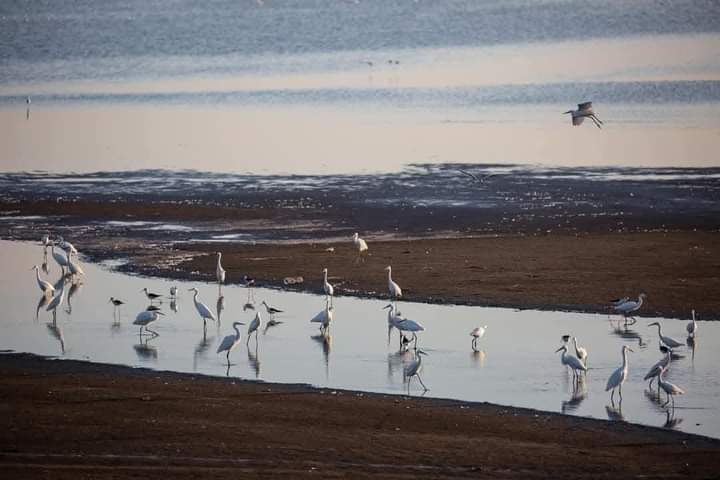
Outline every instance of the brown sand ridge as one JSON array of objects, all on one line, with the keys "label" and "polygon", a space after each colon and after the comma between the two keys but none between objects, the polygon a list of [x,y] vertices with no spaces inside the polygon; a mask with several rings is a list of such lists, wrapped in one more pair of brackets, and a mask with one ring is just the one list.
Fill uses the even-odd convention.
[{"label": "brown sand ridge", "polygon": [[233,478],[249,476],[256,478],[546,478],[551,477],[614,478],[708,478],[720,472],[720,441],[664,430],[483,404],[419,399],[246,382],[191,375],[158,372],[72,361],[51,361],[26,355],[1,355],[0,360],[2,416],[0,422],[0,468],[6,478]]}]

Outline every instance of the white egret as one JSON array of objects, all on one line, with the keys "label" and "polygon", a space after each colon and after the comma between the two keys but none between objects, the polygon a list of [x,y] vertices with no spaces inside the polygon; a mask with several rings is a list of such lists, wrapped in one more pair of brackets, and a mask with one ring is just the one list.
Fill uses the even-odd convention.
[{"label": "white egret", "polygon": [[687,332],[689,337],[691,337],[694,339],[698,330],[698,326],[696,320],[695,314],[695,310],[693,309],[691,313],[692,313],[692,322],[689,322],[686,327]]},{"label": "white egret", "polygon": [[250,323],[248,329],[247,336],[248,336],[247,340],[246,345],[249,345],[250,336],[254,331],[256,340],[256,346],[258,341],[257,339],[258,331],[262,324],[262,319],[260,313],[256,312],[254,319]]},{"label": "white egret", "polygon": [[619,391],[620,401],[622,401],[622,384],[626,381],[628,374],[628,366],[629,368],[627,352],[632,352],[634,351],[624,344],[622,350],[623,361],[622,366],[615,370],[609,378],[606,385],[606,391],[612,390],[611,395],[611,402],[614,402],[614,394],[616,387]]},{"label": "white egret", "polygon": [[140,327],[139,335],[142,335],[142,329],[145,328],[146,332],[150,332],[154,336],[158,336],[159,334],[147,328],[148,325],[158,319],[160,315],[165,315],[159,311],[148,311],[146,310],[139,313],[133,323],[135,325],[139,325]]},{"label": "white egret", "polygon": [[675,340],[670,337],[662,335],[661,330],[661,326],[657,321],[652,323],[647,326],[657,326],[659,339],[666,346],[671,349],[683,346],[684,344]]},{"label": "white egret", "polygon": [[578,345],[577,338],[573,336],[573,339],[576,356],[586,367],[587,365],[588,353],[586,349],[585,348]]},{"label": "white egret", "polygon": [[65,285],[64,281],[61,281],[58,289],[57,287],[55,295],[46,307],[46,311],[52,311],[54,321],[56,318],[56,314],[57,308],[61,306],[63,302],[64,295]]},{"label": "white egret", "polygon": [[235,335],[228,335],[224,337],[218,348],[216,354],[225,351],[227,352],[226,356],[228,364],[230,366],[229,356],[230,352],[240,343],[241,339],[241,334],[238,328],[239,325],[244,325],[244,322],[233,322],[232,327],[235,331]]},{"label": "white egret", "polygon": [[83,275],[84,277],[84,272],[80,266],[79,264],[75,263],[72,259],[70,255],[70,253],[66,253],[67,257],[67,263],[68,269],[72,275]]},{"label": "white egret", "polygon": [[[395,308],[391,303],[382,308],[385,309],[389,309],[387,318],[388,328],[388,343],[389,345],[391,332],[393,328],[398,328],[397,324],[405,318],[398,312],[395,312]],[[402,347],[402,332],[399,331],[400,339],[400,347]]]},{"label": "white egret", "polygon": [[54,245],[51,245],[51,253],[54,259],[58,264],[61,268],[64,273],[64,269],[68,266],[67,258],[63,255],[60,253],[55,251],[54,249]]},{"label": "white egret", "polygon": [[665,380],[664,379],[664,375],[667,370],[667,366],[660,371],[658,378],[659,385],[661,389],[665,392],[668,398],[664,405],[667,405],[672,399],[672,407],[674,408],[674,395],[680,395],[686,393],[681,388],[674,384]]},{"label": "white egret", "polygon": [[357,231],[352,238],[353,243],[358,252],[357,260],[361,259],[363,254],[368,251],[368,246],[365,240],[359,237]]},{"label": "white egret", "polygon": [[326,302],[329,297],[331,304],[334,293],[334,289],[332,285],[328,282],[328,272],[327,268],[323,268],[322,272],[323,274],[323,291],[325,292],[326,296]]},{"label": "white egret", "polygon": [[333,319],[333,307],[326,302],[325,308],[311,319],[311,323],[320,323],[320,330],[324,335],[328,330],[330,325]]},{"label": "white egret", "polygon": [[392,280],[392,270],[391,266],[386,266],[385,270],[387,273],[388,288],[391,299],[395,299],[397,301],[398,298],[402,297],[402,291],[400,287],[397,283]]},{"label": "white egret", "polygon": [[555,353],[562,351],[561,359],[561,363],[569,367],[573,373],[573,377],[574,381],[579,381],[579,376],[578,371],[587,372],[587,368],[577,357],[573,355],[568,353],[568,349],[565,344],[555,351]]},{"label": "white egret", "polygon": [[408,332],[412,333],[414,342],[414,348],[418,349],[417,348],[417,341],[418,343],[417,333],[425,331],[424,327],[416,321],[401,317],[401,319],[396,322],[396,328],[402,332]]},{"label": "white egret", "polygon": [[570,110],[563,113],[566,114],[571,114],[573,126],[578,126],[582,124],[585,118],[590,118],[595,124],[599,129],[603,123],[600,119],[596,116],[592,107],[592,102],[585,102],[578,104],[578,110]]},{"label": "white egret", "polygon": [[268,315],[272,316],[277,313],[283,313],[283,310],[273,307],[269,305],[264,301],[263,300],[262,305],[264,305]]},{"label": "white egret", "polygon": [[226,272],[223,268],[221,264],[221,260],[222,254],[221,252],[217,252],[216,276],[218,284],[218,288],[220,289],[222,284],[225,282]]},{"label": "white egret", "polygon": [[672,353],[671,350],[663,345],[661,345],[660,348],[662,352],[666,354],[662,359],[657,362],[649,369],[648,373],[644,376],[644,380],[650,380],[648,388],[652,389],[652,384],[655,378],[659,376],[662,370],[668,367],[671,362]]},{"label": "white egret", "polygon": [[425,385],[420,376],[422,369],[422,355],[427,355],[423,350],[417,350],[415,355],[415,359],[406,366],[404,370],[404,376],[406,377],[408,384],[408,393],[409,395],[410,382],[412,377],[416,376],[426,392],[428,389]]},{"label": "white egret", "polygon": [[73,254],[77,255],[78,253],[77,249],[71,243],[64,240],[62,236],[58,236],[56,242],[60,248],[69,254]]},{"label": "white egret", "polygon": [[641,293],[639,296],[637,301],[627,300],[612,307],[614,310],[622,314],[627,318],[629,315],[634,321],[634,317],[630,314],[638,310],[642,307],[644,300],[647,297],[645,293]]},{"label": "white egret", "polygon": [[36,277],[38,285],[44,295],[48,295],[52,296],[56,290],[53,285],[46,281],[41,279],[39,275],[39,270],[40,270],[39,266],[35,265],[32,269],[36,271]]},{"label": "white egret", "polygon": [[473,350],[477,352],[477,341],[485,335],[487,327],[487,325],[482,326],[474,328],[470,333],[470,336],[473,337],[471,344]]},{"label": "white egret", "polygon": [[152,303],[156,300],[162,298],[162,295],[151,292],[150,293],[146,287],[141,290],[141,291],[145,293],[146,296],[150,301]]},{"label": "white egret", "polygon": [[198,300],[199,290],[194,287],[188,290],[195,293],[193,299],[196,310],[203,320],[204,328],[206,327],[206,320],[209,319],[216,321],[216,317],[208,307],[203,303]]}]

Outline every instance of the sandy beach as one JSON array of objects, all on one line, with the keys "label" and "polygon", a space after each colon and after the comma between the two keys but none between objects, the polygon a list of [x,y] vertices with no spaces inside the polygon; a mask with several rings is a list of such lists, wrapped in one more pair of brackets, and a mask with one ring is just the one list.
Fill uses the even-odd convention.
[{"label": "sandy beach", "polygon": [[72,361],[52,361],[28,355],[0,354],[0,371],[4,379],[0,387],[3,409],[0,432],[0,465],[7,474],[24,478],[135,478],[139,477],[222,478],[250,475],[257,478],[464,478],[542,478],[562,476],[590,478],[706,478],[719,472],[719,441],[666,430],[492,405],[312,388],[301,385],[275,385]]}]

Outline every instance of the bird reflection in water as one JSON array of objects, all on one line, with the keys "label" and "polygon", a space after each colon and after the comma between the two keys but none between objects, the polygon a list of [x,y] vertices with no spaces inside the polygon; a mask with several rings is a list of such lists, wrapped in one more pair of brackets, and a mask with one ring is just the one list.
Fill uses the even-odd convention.
[{"label": "bird reflection in water", "polygon": [[613,320],[608,320],[612,328],[612,333],[616,335],[625,340],[632,341],[636,341],[639,348],[643,349],[647,347],[648,343],[644,341],[642,337],[638,332],[634,330],[628,325],[623,323],[619,320],[615,323],[613,323]]},{"label": "bird reflection in water", "polygon": [[179,309],[178,307],[177,298],[176,297],[172,297],[170,303],[170,308],[174,313],[178,313]]},{"label": "bird reflection in water", "polygon": [[675,408],[667,409],[665,412],[666,416],[666,420],[662,427],[670,429],[674,429],[683,422],[683,418],[677,418],[675,415]]},{"label": "bird reflection in water", "polygon": [[39,319],[39,311],[46,306],[52,297],[49,297],[43,294],[39,300],[39,301],[36,308],[36,312],[35,321],[37,322]]},{"label": "bird reflection in water", "polygon": [[261,364],[259,359],[258,350],[258,345],[256,341],[254,349],[248,346],[247,350],[248,358],[248,363],[255,373],[255,376],[258,380],[260,373],[260,366]]},{"label": "bird reflection in water", "polygon": [[57,340],[59,341],[61,349],[62,354],[66,353],[65,352],[65,343],[63,333],[61,329],[57,324],[55,320],[51,322],[46,323],[49,334]]},{"label": "bird reflection in water", "polygon": [[696,352],[697,344],[697,339],[693,337],[688,337],[687,340],[687,345],[691,350],[691,359],[693,366],[694,364],[695,352]]},{"label": "bird reflection in water", "polygon": [[132,346],[135,352],[140,360],[149,360],[156,361],[158,357],[158,353],[156,347],[149,343],[157,337],[147,337],[139,336],[139,343]]},{"label": "bird reflection in water", "polygon": [[327,380],[329,377],[329,356],[332,349],[332,336],[328,333],[326,334],[322,334],[312,335],[310,338],[319,344],[322,348],[324,359],[326,378]]},{"label": "bird reflection in water", "polygon": [[400,375],[403,376],[403,372],[405,365],[414,359],[413,353],[406,349],[402,348],[395,352],[388,354],[388,380],[392,382],[395,373],[399,371]]},{"label": "bird reflection in water", "polygon": [[561,409],[562,414],[568,414],[576,412],[579,407],[584,400],[587,396],[587,390],[584,382],[574,386],[570,399],[563,401],[562,400]]},{"label": "bird reflection in water", "polygon": [[82,281],[78,281],[73,283],[72,283],[70,288],[68,292],[66,313],[70,315],[72,314],[72,303],[71,301],[72,297],[78,294],[84,285]]},{"label": "bird reflection in water", "polygon": [[485,362],[486,354],[484,350],[473,350],[471,353],[471,358],[475,367],[483,368]]},{"label": "bird reflection in water", "polygon": [[225,308],[225,297],[222,295],[220,295],[217,300],[216,304],[217,322],[216,321],[218,330],[219,329],[221,324],[221,315],[223,311]]},{"label": "bird reflection in water", "polygon": [[200,341],[199,341],[194,350],[193,357],[193,370],[196,371],[197,367],[198,359],[205,356],[207,352],[210,347],[214,342],[214,336],[208,337],[206,328],[203,329],[203,334]]},{"label": "bird reflection in water", "polygon": [[622,413],[622,401],[618,401],[617,408],[613,401],[612,406],[608,405],[605,406],[607,416],[609,420],[614,421],[626,421]]}]

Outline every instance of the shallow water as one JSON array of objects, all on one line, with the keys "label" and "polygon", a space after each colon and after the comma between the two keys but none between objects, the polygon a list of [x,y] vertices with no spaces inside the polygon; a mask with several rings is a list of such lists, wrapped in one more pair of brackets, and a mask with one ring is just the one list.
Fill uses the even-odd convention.
[{"label": "shallow water", "polygon": [[[335,299],[335,317],[329,341],[325,342],[309,320],[324,307],[323,296],[255,288],[256,306],[263,300],[286,311],[275,318],[285,323],[262,332],[247,348],[244,341],[231,355],[233,365],[227,370],[224,356],[214,353],[221,338],[231,332],[232,321],[251,322],[255,311],[242,311],[248,294],[244,287],[223,286],[224,306],[218,326],[210,322],[204,335],[188,289],[196,285],[201,291],[200,299],[216,311],[218,294],[217,285],[142,278],[110,272],[107,265],[82,264],[86,274],[83,283],[62,306],[55,323],[43,307],[36,311],[40,295],[30,265],[43,262],[42,247],[35,244],[1,241],[5,269],[0,284],[5,312],[0,322],[0,348],[60,357],[221,376],[228,375],[272,382],[310,383],[317,386],[399,394],[408,392],[401,370],[409,355],[398,354],[396,332],[388,344],[385,301],[340,297]],[[659,320],[665,334],[684,341],[685,321],[644,318],[627,330],[606,315],[399,303],[404,315],[421,322],[427,330],[420,335],[420,346],[427,353],[421,378],[429,388],[425,396],[512,405],[583,416],[662,426],[720,438],[720,418],[717,400],[720,388],[716,370],[720,323],[701,321],[695,349],[680,347],[666,379],[684,387],[686,394],[677,398],[673,417],[647,389],[642,377],[659,358],[657,331],[646,324]],[[589,351],[589,372],[579,391],[573,392],[571,378],[555,352],[563,334],[575,334]],[[141,288],[166,294],[172,284],[181,287],[175,312],[166,298],[162,306],[165,316],[150,326],[160,336],[142,340],[131,321],[148,305]],[[621,345],[631,346],[629,380],[624,386],[622,407],[613,406],[603,388],[611,372],[621,364]],[[487,335],[479,342],[480,352],[471,352],[469,330],[480,325],[488,325]],[[126,301],[117,320],[107,299],[112,295]],[[59,269],[50,257],[50,278],[59,277]],[[409,389],[411,395],[423,394],[415,379]],[[383,274],[378,272],[378,289],[384,286]]]}]

